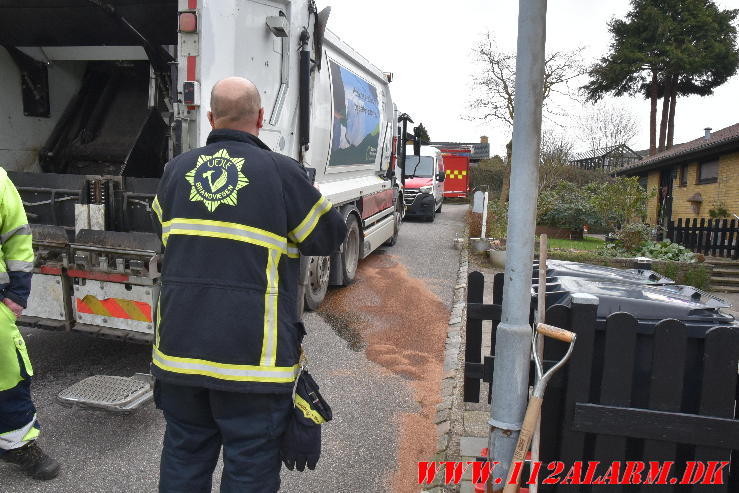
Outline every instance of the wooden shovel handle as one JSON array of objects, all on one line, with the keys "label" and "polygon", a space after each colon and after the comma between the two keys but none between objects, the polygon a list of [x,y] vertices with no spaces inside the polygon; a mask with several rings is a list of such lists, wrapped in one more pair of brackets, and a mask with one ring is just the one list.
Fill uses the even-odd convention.
[{"label": "wooden shovel handle", "polygon": [[542,402],[542,398],[532,396],[529,401],[520,433],[506,480],[503,493],[516,493],[518,486],[517,484],[510,484],[515,463],[523,462],[529,449],[531,442],[541,410]]},{"label": "wooden shovel handle", "polygon": [[567,343],[571,343],[577,335],[573,332],[550,325],[542,323],[537,324],[537,332],[547,337],[550,337]]}]

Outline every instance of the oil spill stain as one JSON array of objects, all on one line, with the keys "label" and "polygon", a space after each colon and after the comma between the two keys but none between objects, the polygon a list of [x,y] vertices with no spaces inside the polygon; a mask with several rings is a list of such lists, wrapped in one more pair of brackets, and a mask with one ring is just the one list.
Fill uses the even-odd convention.
[{"label": "oil spill stain", "polygon": [[373,255],[360,264],[357,282],[347,288],[331,291],[322,305],[319,312],[353,350],[364,350],[367,358],[410,382],[419,409],[414,413],[400,414],[400,434],[397,453],[398,467],[392,478],[393,491],[403,493],[417,490],[417,461],[427,460],[434,455],[436,446],[435,419],[436,405],[440,402],[439,385],[443,369],[443,358],[448,316],[447,308],[423,281],[410,276],[405,267],[390,255]]}]

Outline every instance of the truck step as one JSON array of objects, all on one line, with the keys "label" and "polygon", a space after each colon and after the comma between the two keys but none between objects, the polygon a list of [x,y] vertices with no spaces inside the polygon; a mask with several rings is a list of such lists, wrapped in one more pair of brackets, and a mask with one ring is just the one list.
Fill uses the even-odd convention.
[{"label": "truck step", "polygon": [[131,413],[153,399],[153,387],[150,375],[137,374],[132,377],[127,377],[100,375],[89,377],[69,387],[58,394],[58,401],[63,405],[97,409],[118,413]]}]

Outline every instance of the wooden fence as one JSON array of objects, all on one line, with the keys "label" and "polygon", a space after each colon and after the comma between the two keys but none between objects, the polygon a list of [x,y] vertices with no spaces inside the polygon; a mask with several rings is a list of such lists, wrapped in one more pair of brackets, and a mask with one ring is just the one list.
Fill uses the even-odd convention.
[{"label": "wooden fence", "polygon": [[[543,404],[540,457],[545,462],[562,461],[567,467],[558,477],[562,479],[575,461],[596,461],[609,465],[616,461],[675,461],[669,477],[681,478],[687,461],[733,461],[731,467],[723,470],[723,485],[666,485],[662,490],[690,492],[739,492],[739,419],[734,408],[739,392],[737,373],[739,354],[739,330],[735,327],[716,327],[705,332],[690,330],[684,323],[670,319],[651,325],[641,324],[628,313],[614,313],[604,320],[597,318],[597,305],[575,302],[571,306],[555,305],[547,308],[546,322],[576,332],[577,340],[571,360],[549,383]],[[494,329],[500,319],[503,277],[495,278],[493,304],[482,304],[483,275],[473,271],[468,282],[470,306],[468,310],[464,394],[465,401],[478,401],[480,380],[491,382],[496,330],[492,330],[491,355],[482,355],[480,349],[469,346],[481,341],[482,319],[492,320]],[[566,344],[547,338],[544,352],[545,368],[560,359],[566,349]],[[569,485],[540,485],[540,491],[553,492],[598,490],[599,486]],[[611,491],[635,490],[638,486],[601,486]],[[655,485],[642,485],[641,491],[650,491]],[[608,466],[601,466],[596,475],[604,474]],[[552,472],[543,468],[539,479]]]},{"label": "wooden fence", "polygon": [[666,237],[672,241],[692,250],[697,253],[714,256],[739,259],[739,224],[737,220],[717,219],[678,218],[676,222],[671,220],[668,224]]}]

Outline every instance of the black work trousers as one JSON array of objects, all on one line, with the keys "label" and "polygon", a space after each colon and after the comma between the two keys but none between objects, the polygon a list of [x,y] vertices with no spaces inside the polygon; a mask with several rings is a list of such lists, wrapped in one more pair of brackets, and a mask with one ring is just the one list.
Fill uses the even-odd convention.
[{"label": "black work trousers", "polygon": [[221,493],[272,493],[279,490],[281,462],[280,455],[280,437],[285,431],[293,407],[291,394],[266,394],[227,392],[198,387],[181,386],[158,381],[155,387],[156,406],[164,412],[166,428],[161,459],[159,492],[164,493],[210,493],[212,489],[212,477],[222,446],[224,464],[220,489]]}]

